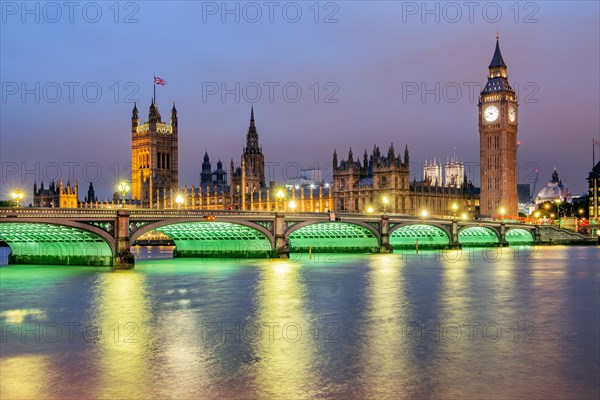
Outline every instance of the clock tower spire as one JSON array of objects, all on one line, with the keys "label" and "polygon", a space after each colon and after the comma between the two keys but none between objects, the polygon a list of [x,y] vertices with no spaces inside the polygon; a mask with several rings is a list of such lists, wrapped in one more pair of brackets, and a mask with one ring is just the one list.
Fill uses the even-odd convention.
[{"label": "clock tower spire", "polygon": [[508,81],[507,67],[500,50],[499,35],[497,34],[496,46],[489,69],[487,82],[480,95],[478,107],[479,111],[480,153],[481,187],[480,212],[482,216],[488,216],[504,214],[510,217],[518,217],[517,182],[517,157],[516,153],[517,143],[517,101],[515,93]]}]

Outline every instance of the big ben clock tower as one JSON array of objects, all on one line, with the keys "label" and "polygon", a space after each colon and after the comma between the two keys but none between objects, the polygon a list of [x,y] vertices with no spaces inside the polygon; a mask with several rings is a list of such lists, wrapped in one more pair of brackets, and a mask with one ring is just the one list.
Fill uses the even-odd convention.
[{"label": "big ben clock tower", "polygon": [[500,52],[499,39],[497,34],[496,48],[490,65],[487,84],[481,93],[478,106],[479,110],[480,154],[481,186],[480,212],[482,216],[488,216],[504,214],[508,217],[518,217],[517,178],[517,161],[516,157],[518,118],[516,94],[508,82],[507,73],[507,67]]}]

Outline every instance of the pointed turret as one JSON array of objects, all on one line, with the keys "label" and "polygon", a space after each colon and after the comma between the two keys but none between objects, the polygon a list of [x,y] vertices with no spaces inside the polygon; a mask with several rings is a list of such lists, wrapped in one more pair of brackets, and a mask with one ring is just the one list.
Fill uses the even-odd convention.
[{"label": "pointed turret", "polygon": [[365,171],[368,167],[368,155],[366,149],[365,150],[363,156],[363,169],[365,169]]},{"label": "pointed turret", "polygon": [[350,147],[348,155],[348,162],[351,167],[353,163],[353,155],[352,148]]},{"label": "pointed turret", "polygon": [[504,61],[500,50],[499,43],[499,34],[497,34],[496,39],[497,39],[494,54],[491,62],[489,66],[490,69],[500,67],[506,67],[506,65]]},{"label": "pointed turret", "polygon": [[388,157],[390,165],[394,165],[393,164],[395,157],[395,153],[393,145],[393,143],[391,143],[391,144],[388,151]]},{"label": "pointed turret", "polygon": [[405,147],[404,158],[404,164],[407,165],[409,164],[409,152],[407,144]]},{"label": "pointed turret", "polygon": [[149,109],[149,120],[147,120],[151,123],[161,122],[160,118],[160,114],[154,102],[153,98],[150,106]]},{"label": "pointed turret", "polygon": [[254,116],[253,106],[251,106],[251,112],[250,125],[251,127],[255,127],[255,123]]},{"label": "pointed turret", "polygon": [[555,166],[552,174],[552,178],[551,182],[556,183],[560,182],[559,181],[559,176],[557,172],[556,168]]},{"label": "pointed turret", "polygon": [[333,170],[336,171],[337,171],[338,167],[338,161],[336,149],[334,149],[333,155],[333,159],[332,164],[333,162]]},{"label": "pointed turret", "polygon": [[136,102],[134,102],[134,107],[132,111],[132,134],[136,133],[139,125],[139,115]]}]

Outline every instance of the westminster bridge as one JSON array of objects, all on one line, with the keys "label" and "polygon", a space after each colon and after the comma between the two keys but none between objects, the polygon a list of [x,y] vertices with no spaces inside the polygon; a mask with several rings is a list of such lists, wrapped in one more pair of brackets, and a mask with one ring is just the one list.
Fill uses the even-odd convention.
[{"label": "westminster bridge", "polygon": [[506,246],[556,243],[596,243],[583,235],[549,226],[497,221],[463,220],[448,218],[422,218],[405,215],[309,213],[301,212],[261,212],[225,211],[125,209],[0,208],[0,239],[10,247],[9,264],[111,265],[116,268],[132,268],[135,258],[130,249],[138,239],[151,232],[159,232],[171,238],[175,244],[174,257],[287,257],[290,252],[391,252],[395,249],[456,249],[466,246]]}]

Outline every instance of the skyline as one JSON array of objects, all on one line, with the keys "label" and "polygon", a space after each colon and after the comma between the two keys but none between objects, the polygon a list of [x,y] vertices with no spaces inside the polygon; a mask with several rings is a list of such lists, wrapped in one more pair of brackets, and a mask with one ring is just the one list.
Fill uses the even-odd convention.
[{"label": "skyline", "polygon": [[[493,24],[482,18],[450,24],[442,16],[440,24],[430,20],[423,23],[399,4],[355,2],[337,4],[336,23],[314,23],[307,4],[302,18],[296,25],[282,20],[255,23],[226,21],[207,13],[207,2],[192,2],[160,13],[172,35],[150,29],[159,25],[159,5],[139,3],[134,24],[115,23],[106,4],[105,18],[94,25],[85,21],[25,23],[4,12],[1,27],[2,106],[0,113],[0,157],[2,164],[0,197],[6,198],[10,189],[19,183],[29,197],[35,173],[29,173],[25,182],[16,181],[8,168],[18,164],[20,174],[54,162],[62,166],[63,180],[71,161],[82,191],[90,182],[82,178],[81,168],[92,161],[103,168],[102,178],[93,184],[102,199],[114,191],[114,166],[131,162],[129,124],[134,97],[144,120],[151,100],[153,73],[167,81],[167,86],[157,88],[157,103],[165,120],[174,99],[180,120],[180,186],[197,185],[205,149],[213,161],[239,161],[249,123],[250,107],[254,106],[259,137],[267,165],[296,163],[302,167],[329,165],[334,148],[343,159],[351,146],[356,155],[377,145],[384,150],[392,141],[398,150],[408,144],[412,161],[422,165],[427,159],[451,157],[454,153],[465,161],[468,178],[480,183],[468,170],[469,163],[478,163],[477,96],[486,79],[498,29],[510,82],[519,93],[519,183],[529,183],[530,162],[540,167],[537,191],[550,179],[554,165],[574,196],[583,193],[592,164],[590,142],[600,132],[599,63],[597,3],[577,2],[566,11],[555,4],[538,3],[537,23],[515,22],[506,4],[502,21]],[[266,88],[260,101],[252,102],[241,91],[239,103],[230,94],[224,101],[206,91],[224,83],[230,88],[236,85],[267,88],[270,82],[297,85],[304,91],[298,103],[286,101],[277,89],[273,103],[266,98]],[[77,89],[71,103],[65,89],[58,101],[50,103],[54,81],[64,89],[65,82],[94,83],[103,90],[98,102],[85,101]],[[37,81],[51,92],[40,94],[39,104],[30,93],[22,102],[21,93],[10,94],[15,87],[34,88]],[[439,84],[439,103],[431,93],[423,99],[409,91],[434,88]],[[106,35],[102,47],[94,50],[86,41]],[[195,45],[168,47],[171,42],[185,38]],[[31,62],[34,54],[45,60],[44,68]],[[454,102],[452,89],[462,88],[462,96]],[[577,32],[566,30],[575,20],[582,29]],[[201,35],[209,30],[219,39],[211,40]],[[132,57],[134,43],[139,46],[140,57]],[[360,34],[361,19],[371,31]],[[422,168],[417,168],[410,177],[420,179]],[[153,57],[146,57],[154,47],[162,49]],[[197,30],[187,22],[191,18],[198,19]],[[318,102],[314,101],[316,81],[319,87]],[[519,19],[533,11],[522,9]],[[336,102],[324,101],[329,93]],[[392,41],[382,40],[382,35],[393,37]],[[476,97],[468,100],[470,88]],[[129,177],[125,170],[118,177]],[[281,171],[274,178],[281,181]]]}]

